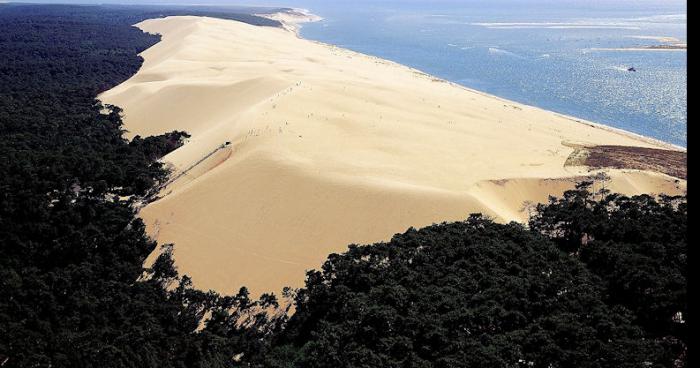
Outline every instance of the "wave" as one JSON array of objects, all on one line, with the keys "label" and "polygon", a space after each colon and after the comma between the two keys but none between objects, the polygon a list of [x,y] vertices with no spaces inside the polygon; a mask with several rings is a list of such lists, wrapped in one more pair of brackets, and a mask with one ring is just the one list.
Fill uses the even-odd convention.
[{"label": "wave", "polygon": [[489,47],[488,49],[488,53],[492,55],[501,55],[519,58],[523,58],[523,57],[519,55],[512,52],[495,47]]}]

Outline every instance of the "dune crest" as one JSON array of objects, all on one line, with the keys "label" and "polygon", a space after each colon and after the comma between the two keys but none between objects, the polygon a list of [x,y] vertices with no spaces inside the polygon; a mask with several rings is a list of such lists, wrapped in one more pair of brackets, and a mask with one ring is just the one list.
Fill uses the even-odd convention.
[{"label": "dune crest", "polygon": [[[161,243],[175,243],[174,257],[181,272],[192,276],[195,286],[230,293],[245,284],[255,294],[303,285],[305,270],[319,267],[329,253],[344,251],[348,244],[387,240],[395,233],[436,222],[462,220],[473,212],[482,212],[500,221],[526,220],[528,202],[545,201],[550,194],[557,195],[592,173],[584,166],[564,166],[573,149],[567,142],[595,145],[661,147],[660,143],[463,88],[398,64],[300,38],[284,29],[257,27],[233,21],[196,17],[172,17],[144,21],[136,26],[148,32],[162,34],[162,41],[143,53],[144,66],[133,78],[100,96],[103,101],[123,107],[128,136],[158,134],[176,129],[187,131],[193,136],[186,145],[165,157],[177,179],[164,188],[160,198],[140,211],[150,233]],[[610,189],[630,194],[650,192],[675,194],[685,192],[686,181],[654,172],[610,169]]]}]

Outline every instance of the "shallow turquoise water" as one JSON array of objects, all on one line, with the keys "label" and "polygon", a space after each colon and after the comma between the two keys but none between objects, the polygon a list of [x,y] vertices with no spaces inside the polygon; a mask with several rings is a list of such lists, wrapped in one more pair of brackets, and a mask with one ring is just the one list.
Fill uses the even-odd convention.
[{"label": "shallow turquoise water", "polygon": [[[687,53],[683,51],[613,51],[596,49],[631,47],[658,44],[655,40],[634,38],[640,36],[666,36],[686,40],[686,11],[683,3],[643,1],[634,3],[577,1],[453,1],[357,1],[350,4],[331,4],[319,1],[296,1],[289,5],[306,7],[325,18],[322,22],[305,25],[301,32],[304,37],[336,45],[399,62],[451,81],[506,98],[631,131],[683,146],[687,146]],[[637,72],[626,71],[633,66]]]}]

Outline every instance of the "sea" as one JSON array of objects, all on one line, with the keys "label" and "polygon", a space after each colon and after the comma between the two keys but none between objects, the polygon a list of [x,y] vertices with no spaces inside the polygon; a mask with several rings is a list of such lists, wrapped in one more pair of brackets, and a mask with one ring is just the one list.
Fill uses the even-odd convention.
[{"label": "sea", "polygon": [[303,37],[335,45],[398,62],[461,85],[512,100],[626,130],[687,148],[687,52],[675,50],[650,51],[637,49],[663,43],[657,37],[669,37],[687,43],[687,6],[685,0],[196,0],[18,0],[37,2],[80,2],[136,4],[173,4],[278,6],[303,8],[323,17],[323,21],[304,25],[300,32]]},{"label": "sea", "polygon": [[687,148],[687,52],[683,50],[632,50],[671,41],[657,39],[664,36],[676,39],[675,44],[687,41],[687,12],[685,2],[663,1],[631,1],[597,0],[577,1],[559,0],[419,1],[357,0],[353,1],[300,1],[289,5],[306,7],[313,13],[323,17],[323,21],[304,25],[301,32],[302,37],[335,45],[398,62],[461,85],[512,100],[637,133]]}]

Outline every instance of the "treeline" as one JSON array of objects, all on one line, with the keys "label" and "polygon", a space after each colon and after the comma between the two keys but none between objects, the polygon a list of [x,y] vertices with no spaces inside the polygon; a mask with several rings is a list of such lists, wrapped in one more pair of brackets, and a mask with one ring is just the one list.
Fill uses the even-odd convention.
[{"label": "treeline", "polygon": [[[186,278],[176,280],[167,250],[152,269],[142,269],[143,259],[157,247],[144,233],[144,225],[135,216],[133,204],[152,187],[164,181],[168,173],[156,159],[178,147],[186,134],[179,132],[128,141],[122,138],[123,131],[119,108],[101,105],[94,96],[132,77],[143,61],[137,54],[156,43],[159,39],[130,26],[150,14],[140,8],[83,6],[51,6],[0,4],[0,363],[5,367],[209,367],[232,365],[233,347],[254,351],[269,325],[266,315],[257,313],[275,303],[272,297],[259,302],[250,300],[245,290],[230,298],[191,289]],[[205,332],[195,333],[204,314],[212,317]],[[231,17],[249,19],[248,14]]]},{"label": "treeline", "polygon": [[[119,5],[115,4],[93,5],[59,5],[11,3],[0,4],[6,21],[24,21],[35,22],[53,19],[57,21],[87,23],[97,26],[114,25],[119,26],[132,25],[147,19],[171,16],[205,16],[238,21],[258,26],[280,27],[281,23],[277,21],[255,15],[253,14],[268,14],[291,10],[287,8],[278,8],[245,6],[165,5]],[[26,19],[27,14],[32,19]],[[125,43],[125,47],[129,44]]]},{"label": "treeline", "polygon": [[687,206],[685,198],[639,196],[630,198],[613,194],[589,193],[590,183],[583,183],[573,190],[538,207],[527,228],[519,224],[497,224],[476,214],[463,222],[440,224],[394,236],[390,242],[364,246],[351,246],[347,253],[331,255],[320,271],[308,272],[306,286],[296,293],[296,310],[283,331],[271,340],[271,350],[255,364],[260,367],[682,367],[687,366]]},{"label": "treeline", "polygon": [[143,223],[135,216],[134,204],[169,175],[157,159],[178,147],[187,136],[183,131],[125,141],[119,107],[101,106],[94,96],[134,75],[143,61],[136,55],[158,41],[156,36],[145,34],[129,25],[144,16],[142,8],[73,6],[0,5],[0,343],[0,366],[4,367],[681,367],[687,366],[687,207],[685,198],[626,197],[605,193],[589,194],[586,183],[538,208],[528,225],[498,224],[476,215],[462,222],[433,226],[396,235],[389,243],[350,247],[346,254],[331,254],[321,270],[309,272],[304,289],[283,291],[284,308],[273,294],[252,300],[245,288],[232,297],[194,289],[188,277],[178,275],[171,256],[173,247],[166,244],[154,265],[144,270],[142,261],[158,246],[145,235]]}]

